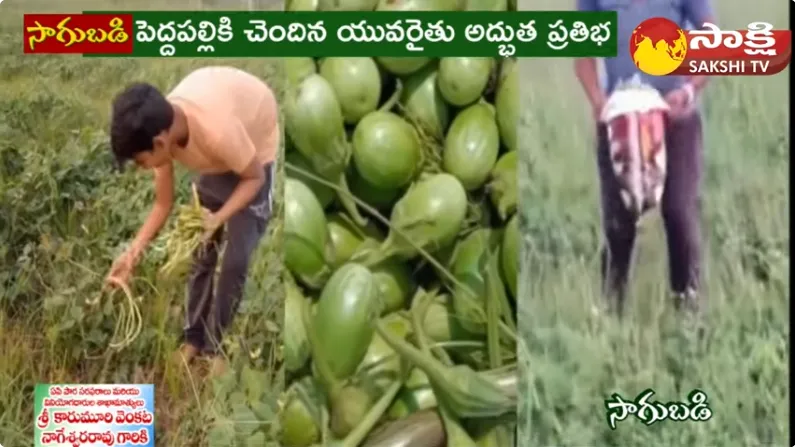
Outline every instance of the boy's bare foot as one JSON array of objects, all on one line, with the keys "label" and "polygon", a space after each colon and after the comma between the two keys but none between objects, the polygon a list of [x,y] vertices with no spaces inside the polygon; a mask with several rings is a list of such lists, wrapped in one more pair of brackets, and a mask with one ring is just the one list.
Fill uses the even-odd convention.
[{"label": "boy's bare foot", "polygon": [[190,365],[192,361],[196,358],[200,351],[198,347],[188,343],[186,343],[181,345],[179,349],[176,353],[174,360],[176,364],[181,365]]},{"label": "boy's bare foot", "polygon": [[225,374],[227,370],[228,366],[226,360],[222,355],[216,355],[211,358],[209,374],[210,378],[216,378],[221,376]]}]

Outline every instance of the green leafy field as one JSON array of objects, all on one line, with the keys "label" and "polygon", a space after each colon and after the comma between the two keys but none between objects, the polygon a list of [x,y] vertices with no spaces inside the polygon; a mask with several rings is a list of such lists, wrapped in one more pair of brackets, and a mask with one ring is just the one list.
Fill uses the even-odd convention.
[{"label": "green leafy field", "polygon": [[[279,365],[280,329],[283,316],[280,259],[281,183],[275,194],[276,214],[253,262],[244,301],[229,340],[231,372],[212,382],[203,380],[199,368],[189,373],[171,360],[181,326],[185,284],[157,280],[156,271],[164,256],[153,251],[138,268],[134,287],[143,299],[144,330],[133,345],[118,353],[106,348],[117,314],[105,305],[107,294],[96,307],[85,302],[96,297],[111,262],[133,235],[148,211],[153,196],[150,175],[140,172],[113,173],[106,135],[111,98],[128,83],[142,79],[167,90],[192,69],[210,63],[235,65],[267,79],[277,91],[281,89],[278,60],[90,60],[77,57],[27,57],[21,55],[21,8],[3,4],[0,52],[0,353],[0,441],[4,445],[31,445],[33,434],[33,386],[37,383],[156,383],[157,446],[272,446],[277,397],[283,381]],[[69,4],[68,8],[29,2],[25,11],[96,9],[98,4]],[[179,201],[189,199],[189,176],[180,175]],[[133,8],[143,3],[117,2],[113,7]],[[183,9],[201,7],[196,1]],[[225,8],[247,6],[242,2]]]},{"label": "green leafy field", "polygon": [[[597,177],[589,108],[574,76],[571,60],[524,60],[523,65],[523,164],[520,175],[525,244],[520,321],[524,343],[521,353],[525,370],[525,398],[520,418],[523,423],[520,446],[686,446],[779,446],[787,444],[788,410],[787,360],[789,267],[788,130],[788,71],[769,78],[714,78],[705,95],[707,170],[703,201],[708,250],[705,257],[709,308],[707,337],[701,342],[687,340],[671,307],[667,286],[667,254],[660,222],[651,222],[639,239],[630,316],[625,324],[592,316],[591,309],[599,300],[598,253],[600,238]],[[708,422],[659,422],[649,427],[634,418],[620,423],[614,432],[607,426],[604,400],[615,391],[630,399],[648,387],[655,389],[657,400],[683,400],[694,387],[708,394],[714,417]],[[725,0],[716,3],[721,26],[744,29],[749,21],[767,21],[786,29],[786,2]],[[566,9],[574,2],[522,1],[522,9]]]}]

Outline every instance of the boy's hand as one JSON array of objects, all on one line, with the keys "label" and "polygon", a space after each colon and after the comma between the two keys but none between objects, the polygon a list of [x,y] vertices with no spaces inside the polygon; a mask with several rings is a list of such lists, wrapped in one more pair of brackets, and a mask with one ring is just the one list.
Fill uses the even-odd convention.
[{"label": "boy's hand", "polygon": [[600,96],[590,102],[592,113],[593,118],[596,123],[602,123],[602,113],[604,109],[605,105],[607,101],[606,97]]},{"label": "boy's hand", "polygon": [[212,240],[214,235],[223,224],[218,218],[216,214],[205,208],[203,208],[204,216],[204,220],[203,224],[204,228],[204,232],[202,238],[202,242],[206,243]]},{"label": "boy's hand", "polygon": [[115,260],[105,281],[108,286],[115,287],[126,286],[133,272],[135,264],[135,260],[133,254],[127,250]]},{"label": "boy's hand", "polygon": [[695,94],[694,88],[689,84],[684,85],[686,86],[674,90],[670,92],[665,96],[665,100],[668,104],[670,108],[668,113],[674,118],[679,118],[687,115],[694,110]]}]

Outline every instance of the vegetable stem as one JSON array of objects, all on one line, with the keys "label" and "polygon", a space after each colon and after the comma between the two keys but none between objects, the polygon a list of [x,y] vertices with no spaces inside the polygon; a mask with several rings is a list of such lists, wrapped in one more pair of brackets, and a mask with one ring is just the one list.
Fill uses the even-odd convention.
[{"label": "vegetable stem", "polygon": [[393,93],[377,111],[388,112],[392,110],[398,102],[403,90],[403,86],[402,81],[398,78],[396,78],[396,82],[395,89]]},{"label": "vegetable stem", "polygon": [[352,219],[359,225],[363,227],[367,225],[368,221],[359,211],[357,207],[357,203],[355,200],[351,200],[353,196],[350,192],[349,185],[347,184],[347,180],[344,173],[341,173],[338,181],[337,188],[338,196],[342,205],[345,209],[350,214]]},{"label": "vegetable stem", "polygon": [[344,440],[340,447],[358,447],[366,438],[392,403],[404,384],[404,373],[399,378],[394,381],[374,405],[373,405],[364,418]]},{"label": "vegetable stem", "polygon": [[487,259],[487,268],[485,278],[486,291],[487,329],[487,347],[490,368],[497,368],[501,366],[501,358],[499,325],[501,305],[499,294],[499,287],[503,286],[497,282],[498,277],[495,277],[495,263],[496,257],[493,251],[489,251]]}]

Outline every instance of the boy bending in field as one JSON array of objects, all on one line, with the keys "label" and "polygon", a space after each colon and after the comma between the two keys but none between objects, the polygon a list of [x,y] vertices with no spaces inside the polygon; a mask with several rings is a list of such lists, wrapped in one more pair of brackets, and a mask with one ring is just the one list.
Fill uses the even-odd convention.
[{"label": "boy bending in field", "polygon": [[[196,251],[189,281],[183,341],[179,351],[188,364],[200,353],[213,356],[213,373],[220,373],[225,365],[218,353],[223,331],[229,326],[241,298],[251,257],[266,228],[271,212],[272,168],[280,141],[278,109],[274,94],[267,84],[253,75],[231,67],[205,67],[190,73],[165,97],[154,86],[144,83],[132,84],[115,98],[112,106],[111,149],[119,164],[132,159],[138,167],[153,170],[156,200],[154,206],[129,247],[114,263],[107,278],[110,284],[127,283],[143,251],[165,224],[175,201],[173,165],[175,161],[198,174],[196,185],[200,201],[206,212],[204,223],[206,244]],[[226,229],[226,246],[216,289],[214,278],[224,226]]]}]

